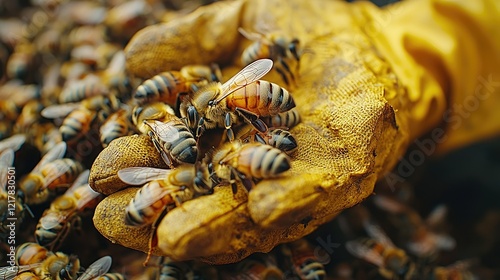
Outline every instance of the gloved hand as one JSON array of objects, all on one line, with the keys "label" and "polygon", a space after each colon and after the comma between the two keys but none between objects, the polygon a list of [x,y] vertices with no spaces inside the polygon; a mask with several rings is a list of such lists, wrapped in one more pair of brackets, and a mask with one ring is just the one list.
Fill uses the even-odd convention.
[{"label": "gloved hand", "polygon": [[[431,0],[407,1],[381,10],[368,2],[348,3],[339,1],[263,0],[240,1],[214,3],[174,21],[148,27],[138,32],[126,48],[128,72],[138,77],[148,78],[162,71],[178,69],[185,65],[217,63],[230,66],[222,69],[225,80],[244,66],[239,63],[242,50],[251,43],[238,33],[238,27],[253,31],[260,20],[289,36],[298,38],[303,49],[297,86],[290,89],[303,121],[291,130],[298,143],[298,149],[293,155],[291,169],[278,179],[260,181],[249,193],[238,192],[234,198],[230,188],[217,188],[214,194],[193,199],[168,212],[157,228],[158,246],[154,252],[180,260],[197,259],[216,264],[236,262],[254,252],[267,252],[278,244],[298,239],[335,217],[339,212],[360,202],[372,193],[375,183],[391,170],[416,138],[428,133],[427,137],[415,141],[416,150],[428,156],[436,150],[445,151],[500,132],[500,122],[494,120],[495,108],[499,103],[500,38],[495,30],[500,26],[500,4],[496,1],[463,1]],[[116,177],[116,171],[127,166],[164,166],[147,136],[131,136],[115,140],[99,155],[92,168],[90,182],[94,189],[109,195],[97,208],[94,217],[96,228],[107,238],[122,245],[147,252],[152,227],[136,228],[124,225],[124,209],[137,190],[133,188],[120,190],[126,186]],[[279,76],[273,72],[262,78],[285,86]],[[404,178],[397,176],[388,178],[393,182]]]}]

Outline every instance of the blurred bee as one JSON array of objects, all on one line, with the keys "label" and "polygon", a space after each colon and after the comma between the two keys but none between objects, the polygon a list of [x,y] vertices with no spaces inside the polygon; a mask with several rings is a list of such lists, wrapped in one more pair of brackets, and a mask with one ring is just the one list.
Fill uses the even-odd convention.
[{"label": "blurred bee", "polygon": [[83,170],[83,167],[80,163],[68,158],[61,158],[65,155],[66,147],[65,141],[57,144],[54,148],[45,154],[40,161],[31,172],[21,179],[19,186],[20,189],[25,196],[26,203],[31,204],[38,204],[47,200],[50,194],[49,190],[54,190],[58,187],[65,186],[69,186]]},{"label": "blurred bee", "polygon": [[15,122],[21,110],[30,100],[38,98],[40,95],[40,87],[32,84],[28,85],[23,84],[18,80],[11,80],[0,87],[0,119],[6,119]]},{"label": "blurred bee", "polygon": [[223,182],[230,183],[234,194],[237,190],[236,180],[239,180],[248,192],[253,187],[254,183],[251,179],[266,179],[276,177],[291,168],[291,160],[284,152],[270,146],[259,143],[247,143],[243,144],[239,142],[229,142],[224,145],[215,152],[212,160],[213,170],[219,181]]},{"label": "blurred bee", "polygon": [[87,75],[85,79],[77,81],[72,82],[66,85],[62,90],[59,96],[59,103],[79,102],[87,98],[100,95],[107,95],[109,92],[108,88],[104,85],[98,77],[94,75]]},{"label": "blurred bee", "polygon": [[266,144],[285,152],[291,152],[297,148],[297,143],[294,137],[289,131],[277,128],[269,129],[263,133],[255,130],[253,126],[247,125],[240,129],[237,134],[236,138],[241,140],[243,143],[252,142],[258,142],[262,144]]},{"label": "blurred bee", "polygon": [[189,200],[198,195],[208,194],[214,186],[204,166],[200,163],[193,165],[186,164],[178,166],[174,169],[162,169],[146,167],[132,167],[123,169],[118,172],[118,177],[124,182],[130,185],[141,185],[145,184],[137,193],[135,198],[127,205],[125,223],[129,225],[140,226],[150,224],[158,218],[167,205],[172,205],[179,206],[184,202]]},{"label": "blurred bee", "polygon": [[84,25],[77,27],[73,28],[69,33],[68,38],[69,43],[73,46],[90,45],[95,46],[99,46],[107,41],[106,36],[105,27],[102,25]]},{"label": "blurred bee", "polygon": [[109,270],[111,266],[112,262],[112,258],[110,256],[106,256],[97,260],[90,265],[83,273],[83,274],[78,277],[77,280],[81,280],[102,279],[103,276],[104,277]]},{"label": "blurred bee", "polygon": [[36,123],[31,127],[30,132],[30,137],[31,135],[33,145],[38,148],[39,151],[44,155],[53,148],[59,143],[62,142],[62,137],[58,127],[57,127],[51,122],[47,122],[45,123]]},{"label": "blurred bee", "polygon": [[175,261],[168,257],[162,257],[160,260],[159,272],[157,280],[167,280],[194,279],[194,273],[192,269],[184,262],[179,262]]},{"label": "blurred bee", "polygon": [[16,121],[14,128],[14,133],[28,133],[31,126],[39,120],[41,116],[40,113],[44,106],[39,100],[35,99],[30,101],[23,107],[21,112]]},{"label": "blurred bee", "polygon": [[62,243],[72,227],[78,226],[81,221],[78,214],[86,209],[94,208],[100,200],[99,194],[91,189],[87,184],[89,172],[89,169],[79,175],[71,187],[61,196],[56,198],[51,204],[49,209],[45,210],[36,228],[35,235],[37,243],[52,250],[57,249]]},{"label": "blurred bee", "polygon": [[198,157],[198,152],[197,143],[193,135],[185,123],[173,115],[173,118],[169,121],[164,123],[156,120],[150,121],[145,121],[145,124],[149,126],[151,130],[149,133],[153,143],[160,154],[162,158],[169,167],[173,169],[174,163],[189,163],[194,164]]},{"label": "blurred bee", "polygon": [[104,120],[106,115],[111,113],[119,108],[119,102],[113,95],[107,96],[100,96],[100,95],[85,99],[79,103],[69,103],[49,106],[42,110],[41,115],[44,117],[52,119],[66,116],[63,121],[59,129],[64,142],[75,142],[91,129],[91,125],[97,116],[100,116]]},{"label": "blurred bee", "polygon": [[445,267],[439,266],[431,266],[421,263],[418,264],[412,261],[405,251],[396,247],[383,231],[377,226],[371,223],[365,223],[365,229],[372,238],[364,238],[346,242],[346,249],[353,255],[377,266],[380,275],[386,279],[458,279],[469,280],[478,279],[468,270],[472,262],[462,261]]},{"label": "blurred bee", "polygon": [[[247,66],[225,83],[212,83],[195,92],[192,98],[186,102],[181,103],[180,110],[181,116],[187,120],[189,127],[196,130],[196,136],[199,137],[203,130],[219,127],[224,127],[227,132],[228,139],[232,141],[235,138],[230,126],[239,121],[237,113],[245,115],[255,121],[259,121],[258,116],[271,116],[289,110],[295,106],[292,96],[284,89],[275,84],[266,81],[258,80],[271,70],[273,64],[271,60],[267,59],[261,59]],[[258,123],[251,123],[259,129]]]},{"label": "blurred bee", "polygon": [[26,265],[40,263],[44,260],[49,256],[54,254],[46,248],[42,246],[37,243],[31,242],[27,242],[19,246],[16,251],[16,264],[21,266]]},{"label": "blurred bee", "polygon": [[150,120],[156,120],[162,122],[167,122],[171,120],[175,117],[175,111],[168,105],[162,102],[154,102],[141,106],[137,106],[133,109],[132,114],[132,123],[136,126],[137,130],[146,135],[151,131],[149,126],[147,125],[145,121]]},{"label": "blurred bee", "polygon": [[97,280],[124,280],[126,279],[124,275],[120,273],[116,273],[117,272],[113,273],[106,273],[96,278],[93,279]]},{"label": "blurred bee", "polygon": [[357,257],[376,265],[379,269],[380,275],[387,279],[414,279],[410,277],[416,274],[418,269],[415,264],[410,259],[404,250],[397,248],[379,227],[371,224],[364,227],[372,238],[364,238],[352,241],[346,242],[346,248],[348,252]]},{"label": "blurred bee", "polygon": [[107,34],[108,34],[117,39],[126,42],[139,30],[151,23],[149,17],[153,9],[147,1],[136,0],[134,1],[126,1],[110,9],[106,12],[106,16],[104,20],[104,23],[107,29]]},{"label": "blurred bee", "polygon": [[263,117],[262,119],[263,121],[268,127],[273,128],[284,128],[288,129],[292,128],[300,122],[300,116],[298,112],[296,107],[294,107],[287,111],[271,116]]},{"label": "blurred bee", "polygon": [[293,242],[285,244],[281,247],[283,254],[288,257],[295,274],[301,279],[308,279],[315,280],[326,279],[327,276],[325,270],[324,265],[316,258],[314,250],[307,240],[303,239],[300,239]]},{"label": "blurred bee", "polygon": [[261,279],[270,280],[287,279],[284,274],[275,264],[264,259],[259,258],[254,255],[243,260],[237,264],[235,268],[235,272],[231,273],[223,273],[222,279],[229,280]]},{"label": "blurred bee", "polygon": [[111,141],[117,138],[128,135],[130,130],[131,124],[129,118],[129,110],[121,109],[116,112],[110,115],[106,120],[100,127],[100,138],[103,148],[107,147]]},{"label": "blurred bee", "polygon": [[300,60],[299,47],[299,40],[296,38],[288,38],[282,34],[273,33],[269,33],[265,35],[247,31],[240,27],[238,31],[246,38],[254,42],[245,49],[242,54],[241,59],[243,65],[247,65],[256,60],[266,58],[273,60],[277,65],[275,68],[287,85],[290,83],[289,76],[292,81],[295,81],[295,77],[287,61],[294,59],[297,63],[297,67],[298,69]]},{"label": "blurred bee", "polygon": [[41,278],[37,276],[34,272],[30,271],[24,271],[14,277],[13,280],[41,280]]},{"label": "blurred bee", "polygon": [[0,141],[8,137],[12,134],[13,126],[12,128],[12,123],[10,120],[4,119],[2,120],[0,120]]},{"label": "blurred bee", "polygon": [[192,65],[183,67],[180,71],[169,71],[158,74],[149,79],[145,80],[142,84],[138,86],[133,96],[136,104],[141,105],[152,102],[159,101],[166,103],[171,106],[177,105],[176,104],[179,94],[186,93],[192,90],[197,90],[200,86],[208,84],[208,82],[218,82],[221,76],[219,68],[214,66],[210,67],[202,65]]},{"label": "blurred bee", "polygon": [[6,69],[7,76],[11,79],[26,79],[29,75],[35,64],[36,48],[33,44],[26,42],[18,44],[15,48],[14,51],[10,56],[7,62]]},{"label": "blurred bee", "polygon": [[403,237],[407,244],[407,249],[413,254],[421,258],[435,259],[441,250],[452,250],[455,246],[455,240],[450,236],[444,234],[440,234],[433,231],[436,226],[443,223],[446,213],[446,209],[444,206],[438,207],[433,211],[426,221],[413,209],[408,206],[386,196],[378,195],[373,198],[373,202],[380,208],[391,213],[392,219],[401,230]]}]

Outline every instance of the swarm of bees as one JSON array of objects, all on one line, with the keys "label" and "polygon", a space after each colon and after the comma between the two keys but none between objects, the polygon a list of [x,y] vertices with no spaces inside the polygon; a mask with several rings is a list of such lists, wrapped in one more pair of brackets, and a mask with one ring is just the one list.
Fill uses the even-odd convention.
[{"label": "swarm of bees", "polygon": [[[299,147],[290,130],[301,121],[290,87],[299,81],[300,41],[280,33],[254,32],[239,28],[239,33],[251,42],[241,55],[241,71],[224,81],[220,65],[187,65],[179,69],[162,72],[143,80],[132,78],[125,71],[125,56],[122,50],[134,32],[161,19],[162,15],[157,11],[149,16],[155,1],[111,1],[105,4],[100,1],[40,1],[17,12],[33,16],[30,21],[14,20],[0,26],[0,214],[1,260],[0,278],[7,279],[131,279],[120,273],[108,273],[112,264],[111,257],[104,256],[83,269],[76,254],[57,251],[69,242],[73,232],[82,232],[82,221],[88,218],[103,196],[89,187],[89,170],[97,154],[115,139],[135,134],[147,134],[168,169],[137,166],[122,169],[116,174],[126,185],[141,186],[123,214],[123,222],[132,227],[156,226],[168,211],[200,196],[209,195],[217,188],[230,188],[234,195],[239,191],[250,192],[259,181],[282,176],[291,168],[294,151]],[[447,266],[431,265],[441,250],[452,250],[456,244],[450,236],[432,232],[432,223],[425,224],[415,211],[399,202],[380,196],[372,200],[408,231],[401,239],[407,240],[405,249],[398,248],[376,225],[364,223],[369,238],[349,240],[344,246],[353,256],[376,266],[373,270],[386,279],[412,279],[419,277],[434,279],[474,279],[465,262]],[[309,238],[281,245],[267,254],[256,254],[237,264],[215,267],[195,262],[178,262],[166,257],[159,258],[150,277],[156,279],[328,279],[328,274],[341,279],[355,279],[354,273],[334,271],[319,255],[318,244]],[[28,237],[17,245],[15,265],[4,266],[3,259],[7,246],[9,212],[20,227],[33,229]],[[29,28],[29,36],[21,38],[7,36],[3,29],[14,26]],[[18,169],[15,195],[10,194],[7,169],[14,166]],[[283,81],[283,85],[260,79],[273,69],[278,72]],[[154,231],[150,239],[150,254],[157,241]],[[410,255],[426,260],[424,264],[414,260]],[[28,155],[30,147],[38,152]],[[44,14],[35,21],[35,14]]]}]

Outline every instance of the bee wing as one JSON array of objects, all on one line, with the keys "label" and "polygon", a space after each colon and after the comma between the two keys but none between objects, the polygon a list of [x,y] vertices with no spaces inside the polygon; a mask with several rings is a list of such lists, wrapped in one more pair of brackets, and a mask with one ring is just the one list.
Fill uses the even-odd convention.
[{"label": "bee wing", "polygon": [[84,209],[89,203],[100,195],[101,194],[95,191],[87,184],[84,185],[79,187],[75,192],[79,194],[74,196],[77,196],[77,209]]},{"label": "bee wing", "polygon": [[382,256],[378,253],[362,243],[360,240],[354,240],[352,241],[348,241],[345,246],[348,252],[357,257],[365,260],[379,267],[383,267],[384,263],[384,261],[383,256]]},{"label": "bee wing", "polygon": [[151,121],[146,121],[146,124],[149,125],[154,134],[159,138],[159,140],[169,143],[171,143],[179,139],[180,135],[178,129],[177,129],[171,124],[174,124],[174,121],[172,121],[164,123],[156,120],[153,121],[149,120]]},{"label": "bee wing", "polygon": [[9,148],[9,149],[4,150],[0,155],[0,189],[4,190],[6,185],[7,185],[8,173],[7,175],[8,170],[7,168],[13,165],[14,157],[15,157],[14,150]]},{"label": "bee wing", "polygon": [[3,151],[10,148],[16,151],[24,144],[26,140],[26,136],[23,134],[16,134],[12,136],[1,141],[0,142],[0,151]]},{"label": "bee wing", "polygon": [[65,195],[70,195],[81,186],[87,184],[88,182],[90,170],[86,169],[88,170],[84,170],[75,180],[72,184],[71,187],[66,190]]},{"label": "bee wing", "polygon": [[32,171],[33,172],[38,172],[44,165],[57,159],[59,159],[63,157],[66,151],[67,146],[65,142],[59,142],[50,150],[46,153]]},{"label": "bee wing", "polygon": [[67,215],[65,215],[60,212],[52,212],[52,211],[48,213],[41,217],[40,222],[41,225],[44,229],[49,230],[55,227],[62,221],[66,218]]},{"label": "bee wing", "polygon": [[386,246],[394,248],[396,247],[390,239],[386,234],[381,228],[380,226],[369,220],[367,220],[363,222],[364,227],[368,235],[377,241]]},{"label": "bee wing", "polygon": [[102,275],[108,272],[111,266],[112,262],[112,258],[110,256],[106,256],[97,260],[89,266],[77,280],[88,280],[93,279]]},{"label": "bee wing", "polygon": [[61,118],[67,116],[67,115],[81,106],[81,103],[77,102],[79,103],[68,103],[52,105],[45,108],[41,111],[41,116],[46,117],[44,118],[52,119]]},{"label": "bee wing", "polygon": [[135,206],[138,210],[142,210],[150,206],[160,200],[165,196],[180,189],[177,187],[166,188],[157,183],[152,183],[150,182],[141,188],[142,194],[141,199],[135,201]]},{"label": "bee wing", "polygon": [[425,221],[426,225],[430,227],[431,228],[435,228],[443,224],[446,219],[447,214],[448,210],[447,206],[443,204],[441,204],[434,208]]},{"label": "bee wing", "polygon": [[235,91],[249,84],[258,80],[266,74],[272,69],[273,65],[273,61],[269,59],[260,59],[248,65],[226,82],[222,86],[222,95],[215,100],[216,103],[220,102],[230,94]]},{"label": "bee wing", "polygon": [[168,169],[164,169],[148,167],[130,167],[119,170],[117,174],[120,179],[125,183],[131,185],[142,185],[150,181],[157,180],[165,179],[172,170]]},{"label": "bee wing", "polygon": [[401,203],[395,200],[385,196],[381,195],[377,195],[372,198],[375,205],[380,208],[391,213],[402,213],[406,211],[406,206]]},{"label": "bee wing", "polygon": [[32,264],[17,266],[13,266],[1,267],[0,270],[0,279],[14,279],[16,275],[17,275],[21,273],[41,266],[43,264],[41,263],[35,263],[37,264]]}]

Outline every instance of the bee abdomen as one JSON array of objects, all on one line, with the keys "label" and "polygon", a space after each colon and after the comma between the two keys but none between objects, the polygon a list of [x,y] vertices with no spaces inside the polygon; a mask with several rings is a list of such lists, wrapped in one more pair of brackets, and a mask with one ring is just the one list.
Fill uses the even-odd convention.
[{"label": "bee abdomen", "polygon": [[290,93],[285,89],[276,84],[265,81],[257,81],[258,90],[259,94],[259,111],[261,111],[260,116],[271,116],[288,111],[296,106],[294,101]]},{"label": "bee abdomen", "polygon": [[[254,178],[261,178],[263,179],[275,177],[287,170],[290,169],[290,160],[288,156],[281,151],[268,145],[260,145],[253,149],[241,149],[238,165],[241,168],[248,168],[247,172]],[[244,165],[249,157],[249,166]]]},{"label": "bee abdomen", "polygon": [[271,116],[263,117],[262,120],[269,126],[267,127],[280,128],[285,128],[289,129],[293,127],[299,123],[300,121],[300,116],[296,108],[291,108],[290,110]]},{"label": "bee abdomen", "polygon": [[187,90],[185,83],[180,77],[180,75],[177,76],[170,72],[163,72],[145,81],[137,88],[134,98],[141,104],[156,101],[162,101],[168,103],[166,104],[174,105],[177,97],[177,93],[182,92]]}]

